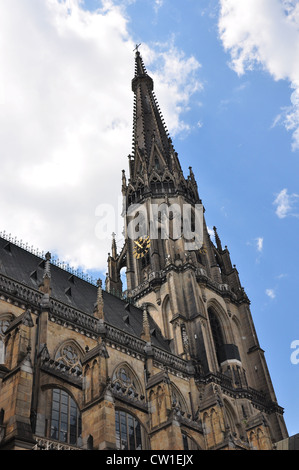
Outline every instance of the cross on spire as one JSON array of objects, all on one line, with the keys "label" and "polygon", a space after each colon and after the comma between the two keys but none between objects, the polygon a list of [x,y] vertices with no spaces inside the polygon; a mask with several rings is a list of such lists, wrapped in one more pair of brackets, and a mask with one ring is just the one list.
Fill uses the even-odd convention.
[{"label": "cross on spire", "polygon": [[136,46],[134,50],[133,51],[139,52],[138,48],[141,46],[141,42],[140,44],[136,44]]}]

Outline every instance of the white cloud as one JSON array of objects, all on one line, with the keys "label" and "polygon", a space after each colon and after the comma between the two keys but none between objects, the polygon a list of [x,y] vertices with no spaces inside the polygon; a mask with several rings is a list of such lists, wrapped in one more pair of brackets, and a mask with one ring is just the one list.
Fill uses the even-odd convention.
[{"label": "white cloud", "polygon": [[154,3],[154,9],[156,13],[157,13],[159,9],[163,6],[164,0],[155,0]]},{"label": "white cloud", "polygon": [[284,108],[274,123],[282,122],[288,131],[292,131],[294,151],[299,149],[299,63],[298,59],[299,49],[299,8],[297,0],[220,0],[219,33],[225,49],[230,52],[232,68],[240,75],[244,74],[246,70],[251,70],[258,66],[270,73],[275,80],[287,80],[292,90],[290,106]]},{"label": "white cloud", "polygon": [[279,194],[277,196],[273,204],[277,206],[276,209],[276,214],[280,219],[284,218],[288,216],[299,217],[299,212],[296,212],[296,210],[299,211],[299,209],[296,209],[296,202],[298,201],[299,195],[295,194],[296,193],[290,194],[288,194],[288,190],[286,188],[282,190],[281,190]]},{"label": "white cloud", "polygon": [[266,292],[266,294],[269,298],[274,299],[276,296],[274,289],[266,289],[265,294]]},{"label": "white cloud", "polygon": [[263,248],[263,241],[264,241],[263,237],[259,237],[257,238],[256,239],[256,247],[258,252],[262,252]]},{"label": "white cloud", "polygon": [[287,277],[289,276],[285,273],[282,273],[278,275],[277,278],[278,280],[279,278],[279,280]]},{"label": "white cloud", "polygon": [[0,147],[2,151],[0,185],[2,206],[0,220],[1,228],[45,250],[56,251],[59,257],[83,267],[92,267],[103,262],[102,248],[94,234],[94,209],[99,202],[118,190],[116,172],[120,175],[124,148],[130,144],[131,116],[127,114],[132,102],[129,87],[125,85],[130,81],[133,67],[131,55],[132,43],[126,31],[126,21],[117,9],[104,9],[93,14],[83,10],[78,0],[70,0],[66,2],[34,0],[29,3],[12,0],[1,4],[0,33],[0,69],[6,73],[1,76]]},{"label": "white cloud", "polygon": [[[0,0],[0,156],[1,162],[0,185],[0,229],[45,251],[55,252],[59,258],[85,269],[105,269],[110,240],[98,240],[95,234],[96,219],[95,209],[101,202],[114,204],[116,210],[121,187],[121,170],[127,167],[127,156],[131,149],[133,95],[130,86],[134,71],[134,41],[128,32],[126,11],[115,6],[111,0],[102,1],[102,7],[92,12],[85,10],[82,0],[33,0],[26,2],[19,0]],[[151,48],[144,44],[146,55],[151,56],[154,67],[158,100],[165,117],[170,132],[178,133],[187,126],[181,118],[193,92],[189,84],[195,84],[198,65],[194,59],[186,57],[172,46],[163,52],[157,47]],[[155,71],[158,58],[164,69]],[[165,70],[169,70],[168,78],[162,77]]]},{"label": "white cloud", "polygon": [[168,128],[173,136],[190,131],[190,127],[183,119],[183,114],[189,109],[190,99],[196,92],[202,90],[203,86],[198,77],[198,72],[201,66],[193,56],[186,58],[185,54],[176,48],[172,37],[169,42],[163,44],[155,43],[155,49],[150,49],[146,45],[142,45],[142,54],[147,65],[148,72],[152,77],[155,83],[155,91]]}]

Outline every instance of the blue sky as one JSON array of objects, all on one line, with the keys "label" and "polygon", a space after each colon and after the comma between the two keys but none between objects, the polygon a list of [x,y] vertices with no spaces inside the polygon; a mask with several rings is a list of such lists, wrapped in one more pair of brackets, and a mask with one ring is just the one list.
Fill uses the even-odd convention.
[{"label": "blue sky", "polygon": [[251,309],[261,347],[263,347],[279,404],[285,408],[285,418],[290,435],[299,432],[299,365],[291,363],[291,343],[299,337],[297,302],[298,283],[299,165],[299,3],[294,0],[131,0],[84,1],[33,0],[29,3],[22,0],[0,0],[0,59],[1,81],[0,94],[1,202],[0,229],[45,251],[49,250],[61,259],[94,275],[104,276],[110,239],[98,240],[95,234],[97,208],[100,204],[113,202],[117,212],[117,198],[120,193],[122,168],[127,169],[127,156],[131,150],[132,114],[133,96],[130,83],[134,70],[134,45],[138,42],[148,71],[154,77],[156,94],[185,173],[191,164],[195,173],[209,228],[216,226],[223,245],[227,245],[244,287],[251,301]]}]

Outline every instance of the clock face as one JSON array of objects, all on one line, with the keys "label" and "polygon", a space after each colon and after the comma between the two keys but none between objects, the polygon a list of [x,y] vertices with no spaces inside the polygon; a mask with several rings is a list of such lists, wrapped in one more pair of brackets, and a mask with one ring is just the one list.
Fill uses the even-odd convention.
[{"label": "clock face", "polygon": [[134,249],[133,251],[134,257],[138,259],[143,257],[148,253],[150,246],[150,241],[149,236],[145,236],[147,237],[140,237],[136,240],[132,241],[134,242]]}]

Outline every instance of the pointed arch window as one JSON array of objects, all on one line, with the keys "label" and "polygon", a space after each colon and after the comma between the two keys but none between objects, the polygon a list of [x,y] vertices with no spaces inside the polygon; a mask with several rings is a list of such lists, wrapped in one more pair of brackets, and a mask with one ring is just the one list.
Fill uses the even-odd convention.
[{"label": "pointed arch window", "polygon": [[160,170],[160,164],[159,160],[157,156],[156,155],[154,160],[155,164],[155,170]]},{"label": "pointed arch window", "polygon": [[170,193],[174,192],[174,185],[173,181],[170,176],[166,176],[164,180],[163,181],[163,191],[166,193]]},{"label": "pointed arch window", "polygon": [[159,180],[157,176],[154,176],[151,180],[151,185],[150,183],[151,190],[153,193],[154,194],[160,194],[162,191],[162,184],[160,180]]},{"label": "pointed arch window", "polygon": [[221,350],[224,344],[224,339],[222,330],[220,322],[218,318],[213,309],[209,308],[208,313],[211,329],[214,345],[218,363],[220,366],[221,360]]},{"label": "pointed arch window", "polygon": [[82,443],[81,439],[82,429],[82,424],[80,411],[72,397],[65,391],[61,389],[53,389],[52,394],[51,424],[50,427],[50,437],[61,442],[70,444],[71,445],[80,446]]},{"label": "pointed arch window", "polygon": [[0,364],[3,364],[5,361],[5,333],[10,323],[12,318],[11,317],[7,315],[4,315],[0,317]]},{"label": "pointed arch window", "polygon": [[147,435],[143,427],[137,419],[132,415],[124,411],[120,410],[116,410],[115,413],[116,446],[117,450],[144,450],[149,448],[149,444]]}]

